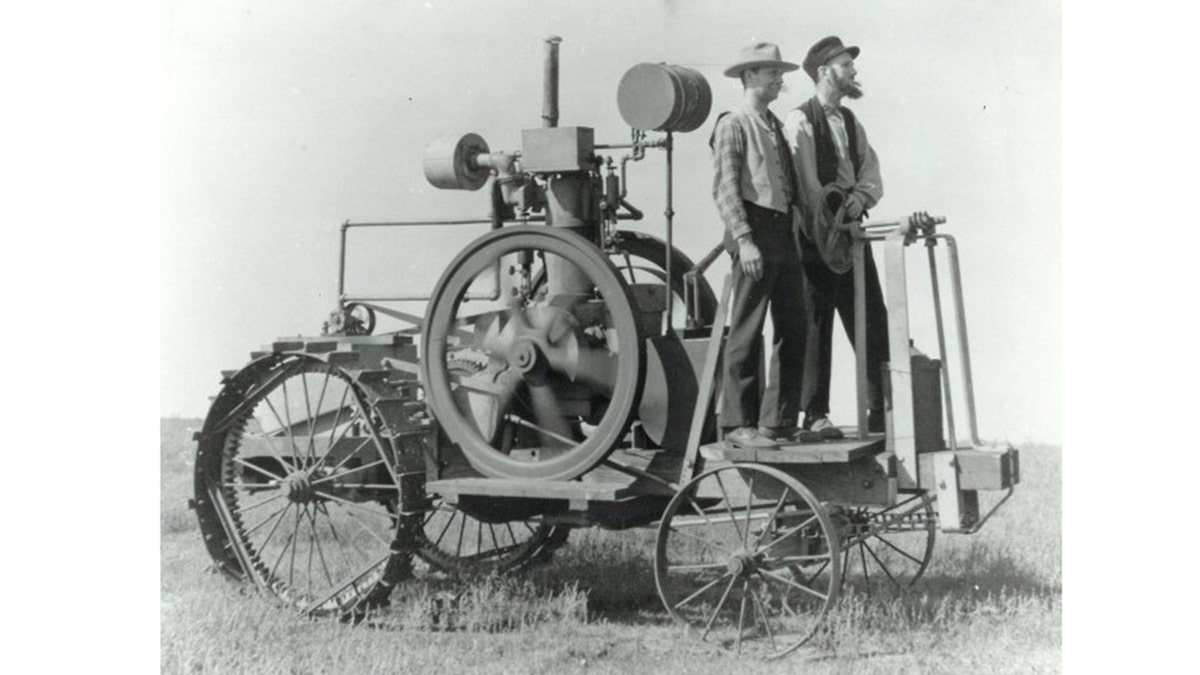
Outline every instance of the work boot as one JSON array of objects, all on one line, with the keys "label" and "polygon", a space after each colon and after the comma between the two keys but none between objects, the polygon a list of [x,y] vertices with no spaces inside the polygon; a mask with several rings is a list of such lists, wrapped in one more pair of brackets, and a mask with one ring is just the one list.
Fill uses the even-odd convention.
[{"label": "work boot", "polygon": [[833,425],[825,414],[817,413],[806,413],[803,428],[810,431],[819,433],[822,438],[828,440],[835,440],[844,438],[844,434],[837,426]]},{"label": "work boot", "polygon": [[757,431],[760,436],[777,441],[784,441],[793,443],[797,442],[802,443],[818,442],[824,439],[820,433],[807,430],[795,426],[777,427],[776,428],[759,426]]},{"label": "work boot", "polygon": [[757,432],[756,427],[738,427],[725,435],[725,440],[735,446],[743,449],[760,450],[767,450],[778,449],[778,444],[775,440],[762,436]]}]

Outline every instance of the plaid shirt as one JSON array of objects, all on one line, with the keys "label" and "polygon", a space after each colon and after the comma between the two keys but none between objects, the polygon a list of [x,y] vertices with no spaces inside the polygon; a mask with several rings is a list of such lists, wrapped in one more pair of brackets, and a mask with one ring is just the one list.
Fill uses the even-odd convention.
[{"label": "plaid shirt", "polygon": [[[729,235],[734,240],[751,232],[742,192],[742,172],[747,170],[747,145],[744,129],[727,116],[719,120],[714,130],[713,143],[714,172],[713,195],[719,214]],[[768,111],[769,120],[774,132],[775,146],[781,154],[780,165],[783,169],[782,185],[784,201],[788,204],[794,203],[794,169],[788,146],[784,138],[780,121]]]}]

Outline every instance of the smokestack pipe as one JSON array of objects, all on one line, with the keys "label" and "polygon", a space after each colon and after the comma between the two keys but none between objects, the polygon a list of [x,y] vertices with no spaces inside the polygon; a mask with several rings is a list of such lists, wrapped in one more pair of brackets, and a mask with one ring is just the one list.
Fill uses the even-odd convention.
[{"label": "smokestack pipe", "polygon": [[544,97],[542,117],[543,121],[543,127],[550,128],[558,126],[558,46],[562,39],[558,36],[551,35],[545,39],[546,44],[544,68]]}]

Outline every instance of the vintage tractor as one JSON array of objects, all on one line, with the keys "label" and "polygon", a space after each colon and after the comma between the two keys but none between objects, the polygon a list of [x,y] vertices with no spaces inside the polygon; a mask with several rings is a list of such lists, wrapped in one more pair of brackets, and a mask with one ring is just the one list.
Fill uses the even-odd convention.
[{"label": "vintage tractor", "polygon": [[[1019,467],[1016,450],[986,446],[978,440],[955,241],[934,227],[914,228],[908,219],[868,224],[855,230],[855,255],[871,240],[882,247],[890,328],[887,432],[870,434],[865,423],[865,349],[858,345],[859,423],[843,440],[785,444],[778,450],[744,450],[721,441],[714,406],[729,298],[727,278],[718,297],[703,275],[721,248],[695,264],[672,245],[672,135],[698,129],[708,117],[712,96],[703,75],[684,67],[644,63],[629,69],[617,89],[620,113],[633,130],[629,143],[596,144],[591,127],[558,127],[558,38],[546,41],[543,126],[522,131],[520,151],[494,151],[475,133],[432,143],[425,156],[425,176],[445,189],[490,189],[488,219],[343,224],[337,307],[320,336],[279,339],[225,378],[198,435],[194,504],[209,553],[221,572],[262,589],[307,614],[358,617],[385,604],[394,586],[412,577],[415,556],[432,570],[457,575],[513,571],[548,556],[575,527],[657,527],[653,575],[667,612],[701,638],[731,650],[781,656],[809,640],[851,574],[857,583],[912,584],[926,571],[936,531],[974,533],[1013,491]],[[492,226],[452,259],[428,298],[354,296],[345,289],[347,235],[362,228],[447,226],[461,224]],[[666,154],[665,238],[619,228],[622,221],[643,219],[626,195],[626,165],[654,150]],[[905,252],[925,244],[932,276],[940,359],[917,354],[910,346]],[[934,243],[948,249],[970,443],[956,441]],[[423,317],[402,312],[396,301],[428,300]],[[400,320],[404,329],[375,334],[380,316]],[[981,490],[1004,495],[984,513]]]}]

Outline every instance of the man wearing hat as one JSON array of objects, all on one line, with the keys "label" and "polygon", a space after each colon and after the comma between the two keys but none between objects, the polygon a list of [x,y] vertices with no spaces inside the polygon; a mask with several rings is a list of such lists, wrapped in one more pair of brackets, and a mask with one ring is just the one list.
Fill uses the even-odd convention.
[{"label": "man wearing hat", "polygon": [[[798,191],[794,166],[780,120],[767,109],[780,93],[783,73],[799,69],[798,65],[781,60],[778,45],[762,42],[743,49],[737,62],[723,73],[741,80],[744,90],[741,106],[718,117],[711,141],[714,153],[714,199],[725,228],[724,244],[733,259],[730,328],[724,353],[722,426],[727,429],[726,440],[740,447],[761,449],[778,447],[777,439],[802,440],[795,425],[799,412],[806,334],[802,268],[792,229]],[[774,350],[770,364],[769,385],[763,393],[759,373],[762,331],[768,310],[774,327]]]},{"label": "man wearing hat", "polygon": [[[843,98],[858,99],[863,91],[857,80],[854,61],[861,51],[857,46],[845,46],[839,38],[832,35],[817,42],[809,51],[802,66],[817,86],[815,96],[787,114],[785,128],[800,185],[800,201],[814,217],[804,229],[812,245],[803,250],[808,331],[802,401],[805,416],[802,428],[821,433],[824,438],[841,438],[844,434],[828,420],[833,316],[835,308],[852,345],[854,345],[854,285],[847,247],[838,252],[826,233],[814,230],[817,214],[830,213],[830,199],[835,200],[832,212],[841,213],[843,222],[860,222],[883,195],[879,161],[854,113],[842,105]],[[867,376],[869,386],[868,427],[873,433],[885,430],[881,366],[888,359],[887,316],[877,272],[868,243],[865,247]]]}]

